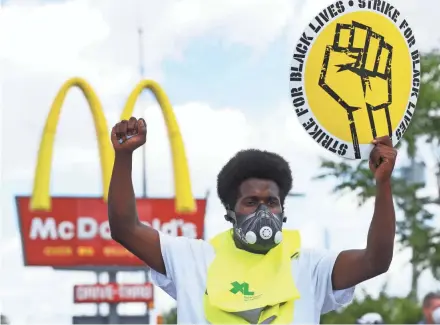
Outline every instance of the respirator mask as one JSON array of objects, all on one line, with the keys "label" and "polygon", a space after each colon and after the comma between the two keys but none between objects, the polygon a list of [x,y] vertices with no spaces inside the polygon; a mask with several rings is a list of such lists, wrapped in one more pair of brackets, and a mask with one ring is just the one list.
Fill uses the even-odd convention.
[{"label": "respirator mask", "polygon": [[271,212],[269,208],[264,204],[260,204],[252,214],[246,215],[241,215],[229,209],[225,218],[233,223],[233,232],[235,241],[239,244],[240,247],[250,252],[264,254],[279,244],[282,240],[282,226],[286,219],[283,213],[276,214]]}]

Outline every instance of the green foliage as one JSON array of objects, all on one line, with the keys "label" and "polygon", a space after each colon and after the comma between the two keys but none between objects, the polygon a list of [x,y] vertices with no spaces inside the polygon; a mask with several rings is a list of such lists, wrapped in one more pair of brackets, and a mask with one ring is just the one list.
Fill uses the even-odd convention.
[{"label": "green foliage", "polygon": [[420,307],[417,303],[410,299],[405,298],[389,297],[383,290],[377,299],[376,299],[366,294],[364,299],[356,299],[354,302],[344,309],[340,311],[336,311],[326,314],[321,317],[321,324],[354,324],[358,318],[367,313],[372,312],[379,313],[383,318],[386,324],[417,324],[422,318],[422,312]]},{"label": "green foliage", "polygon": [[163,323],[166,324],[177,324],[177,309],[178,308],[174,307],[167,312],[163,315]]},{"label": "green foliage", "polygon": [[[404,177],[395,172],[393,178],[393,192],[396,206],[403,214],[403,218],[397,223],[397,238],[404,248],[411,248],[413,268],[412,295],[417,289],[417,277],[424,270],[430,268],[436,278],[440,280],[440,231],[433,226],[432,220],[434,216],[430,211],[431,205],[440,205],[440,187],[438,197],[422,196],[416,194],[419,189],[423,188],[423,184],[416,184],[410,185]],[[440,52],[434,51],[422,55],[421,61],[422,73],[422,81],[415,114],[409,127],[399,145],[400,150],[405,150],[409,157],[418,157],[417,146],[423,143],[427,146],[431,146],[431,153],[438,162],[437,171],[440,174]],[[321,165],[321,173],[315,179],[333,178],[337,180],[337,184],[334,188],[334,192],[344,196],[347,192],[356,193],[359,205],[363,205],[368,200],[375,196],[375,185],[373,177],[368,167],[368,161],[353,163],[324,160]]]},{"label": "green foliage", "polygon": [[422,57],[421,65],[422,69],[422,82],[415,115],[407,132],[405,133],[403,141],[408,145],[408,151],[411,157],[417,153],[416,146],[416,140],[423,136],[428,143],[432,143],[438,147],[440,136],[440,115],[438,112],[440,105],[440,54],[437,50],[424,54]]}]

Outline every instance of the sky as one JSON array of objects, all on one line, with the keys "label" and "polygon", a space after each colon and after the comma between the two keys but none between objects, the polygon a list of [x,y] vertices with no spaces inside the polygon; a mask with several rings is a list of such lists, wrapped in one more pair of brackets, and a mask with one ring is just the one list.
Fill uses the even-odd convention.
[{"label": "sky", "polygon": [[[215,194],[216,176],[223,164],[239,150],[252,147],[277,152],[288,160],[293,171],[295,192],[305,193],[305,197],[289,199],[287,203],[288,227],[300,229],[304,246],[322,248],[324,228],[329,230],[332,250],[338,250],[364,247],[373,209],[372,202],[358,208],[354,195],[336,196],[331,193],[335,180],[315,181],[321,157],[336,159],[313,142],[299,124],[289,101],[288,77],[291,53],[296,40],[308,22],[330,0],[163,0],[159,1],[117,0],[9,0],[2,2],[0,21],[1,115],[1,252],[0,308],[14,323],[33,324],[69,324],[72,314],[93,314],[95,306],[75,306],[72,301],[73,284],[94,283],[95,275],[84,272],[63,272],[45,268],[25,268],[23,264],[14,196],[18,194],[30,195],[40,137],[49,108],[57,91],[64,81],[75,76],[83,77],[91,84],[102,102],[109,127],[116,123],[126,98],[139,79],[138,26],[144,29],[142,58],[146,78],[159,82],[169,96],[179,123],[186,147],[194,195],[202,198],[207,190],[211,190],[206,217],[207,238],[228,227],[223,218],[223,209]],[[102,195],[101,174],[92,118],[82,94],[73,88],[66,100],[58,127],[52,171],[51,193],[55,195]],[[138,100],[135,115],[146,119],[148,124],[147,165],[148,195],[154,197],[170,197],[174,194],[170,152],[165,126],[159,107],[148,93]],[[400,0],[398,7],[407,16],[415,31],[419,49],[428,50],[440,46],[440,29],[434,29],[440,7],[438,0]],[[387,280],[389,294],[404,296],[410,287],[409,251],[399,251],[398,245],[390,272],[359,286],[374,296]],[[420,296],[440,287],[428,271],[420,279]],[[175,303],[158,289],[156,293],[156,314],[168,309]],[[136,192],[141,193],[141,150],[135,154],[134,174]],[[435,193],[433,167],[428,158],[426,193]],[[121,274],[122,282],[142,281],[141,274]],[[139,312],[139,306],[123,306],[123,312]],[[408,164],[402,153],[398,159],[397,166]],[[429,153],[422,145],[422,154],[427,157]]]}]

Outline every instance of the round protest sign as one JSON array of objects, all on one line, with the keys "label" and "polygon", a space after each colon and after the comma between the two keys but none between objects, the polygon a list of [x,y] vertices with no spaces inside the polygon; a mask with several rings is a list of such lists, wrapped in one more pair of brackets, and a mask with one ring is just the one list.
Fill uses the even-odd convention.
[{"label": "round protest sign", "polygon": [[394,146],[401,139],[413,116],[419,92],[420,82],[420,54],[417,48],[413,29],[407,20],[396,7],[383,0],[340,0],[326,7],[311,20],[295,46],[290,71],[290,86],[293,108],[306,132],[322,147],[342,157],[352,159],[368,159],[373,146],[371,142],[374,138],[387,135],[391,137]]}]

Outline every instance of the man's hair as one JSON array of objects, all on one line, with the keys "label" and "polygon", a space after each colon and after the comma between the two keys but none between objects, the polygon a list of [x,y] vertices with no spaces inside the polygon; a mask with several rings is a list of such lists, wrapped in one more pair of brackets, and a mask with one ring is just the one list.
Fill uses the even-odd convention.
[{"label": "man's hair", "polygon": [[429,307],[433,299],[434,300],[439,299],[440,301],[440,293],[433,292],[429,292],[424,298],[422,303],[424,308],[425,308]]},{"label": "man's hair", "polygon": [[284,209],[284,200],[292,187],[292,175],[291,170],[287,161],[279,155],[274,153],[253,149],[247,149],[239,152],[227,162],[218,175],[217,180],[217,191],[220,199],[225,208],[234,209],[237,200],[239,196],[239,187],[246,179],[254,178],[274,181],[279,187],[281,203]]}]

